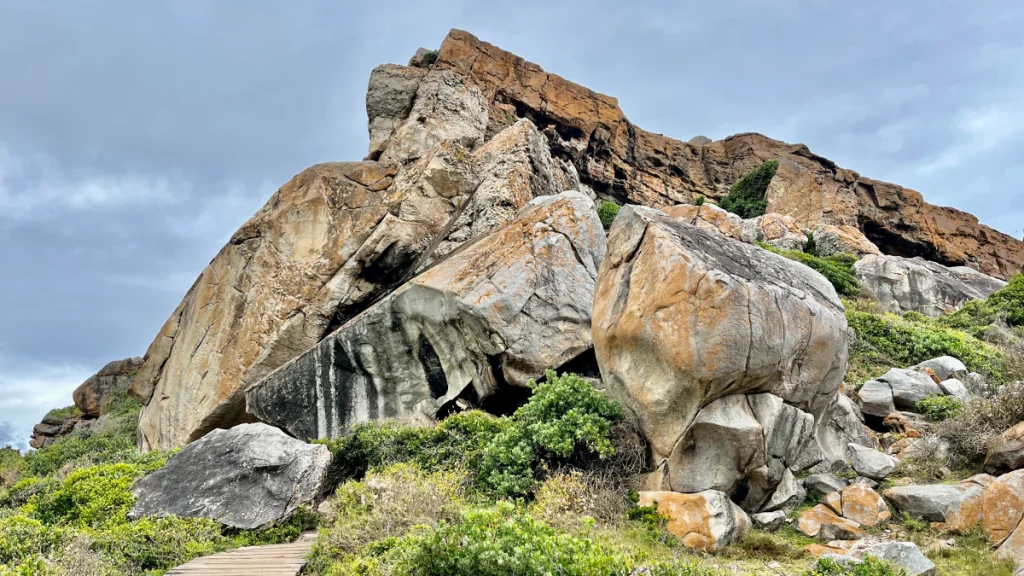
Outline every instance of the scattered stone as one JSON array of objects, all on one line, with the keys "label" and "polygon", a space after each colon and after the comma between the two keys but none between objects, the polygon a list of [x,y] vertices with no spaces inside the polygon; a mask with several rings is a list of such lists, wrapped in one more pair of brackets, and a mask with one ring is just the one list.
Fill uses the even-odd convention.
[{"label": "scattered stone", "polygon": [[739,540],[749,529],[751,522],[746,513],[731,501],[726,494],[716,491],[707,491],[695,494],[659,491],[640,492],[638,505],[643,506],[651,506],[657,503],[658,511],[669,518],[667,530],[680,538],[685,546],[697,550],[711,552]]},{"label": "scattered stone", "polygon": [[238,529],[259,529],[287,519],[301,504],[318,504],[324,492],[331,455],[326,446],[305,444],[266,424],[257,423],[240,425],[228,430],[218,429],[189,445],[170,458],[163,467],[138,481],[131,490],[136,500],[130,517],[158,516],[204,517]]},{"label": "scattered stone", "polygon": [[786,522],[787,518],[785,511],[777,510],[779,511],[757,513],[750,515],[753,526],[758,529],[768,532],[774,532]]},{"label": "scattered stone", "polygon": [[939,386],[944,394],[957,398],[961,403],[965,404],[970,401],[970,394],[965,385],[959,380],[954,378],[950,378],[939,383]]},{"label": "scattered stone", "polygon": [[863,526],[876,526],[890,519],[891,514],[883,498],[870,487],[862,483],[855,483],[843,489],[841,493],[841,516],[855,521]]},{"label": "scattered stone", "polygon": [[865,550],[860,550],[855,547],[850,553],[855,557],[863,558],[869,556],[888,562],[893,565],[904,570],[907,576],[935,576],[936,568],[933,562],[923,555],[915,544],[911,542],[880,541],[870,544]]},{"label": "scattered stone", "polygon": [[870,380],[865,382],[857,394],[861,411],[865,414],[881,418],[885,418],[896,411],[892,389],[888,383],[877,380]]},{"label": "scattered stone", "polygon": [[959,359],[949,356],[944,356],[922,362],[914,366],[914,368],[927,368],[932,370],[940,381],[947,380],[952,378],[963,379],[967,377],[968,371],[966,367]]},{"label": "scattered stone", "polygon": [[897,459],[876,450],[850,443],[848,446],[850,449],[851,463],[855,471],[859,474],[875,480],[881,480],[887,477],[895,470],[899,463]]},{"label": "scattered stone", "polygon": [[794,527],[802,533],[810,537],[818,537],[823,540],[853,540],[864,537],[865,533],[857,522],[839,516],[830,508],[822,503],[804,512],[797,517]]},{"label": "scattered stone", "polygon": [[1024,467],[1024,422],[1020,422],[1003,432],[999,437],[990,447],[987,453],[984,465],[985,471],[994,474],[1013,471]]},{"label": "scattered stone", "polygon": [[878,488],[879,484],[876,480],[863,476],[857,476],[850,484],[862,484],[867,486],[872,489]]},{"label": "scattered stone", "polygon": [[777,511],[790,512],[802,504],[806,499],[807,494],[805,489],[788,468],[783,473],[783,477],[775,489],[771,497],[762,509],[765,512],[772,512]]},{"label": "scattered stone", "polygon": [[935,317],[955,311],[968,301],[985,298],[1003,286],[1005,282],[963,267],[951,268],[919,258],[908,259],[896,256],[878,255],[866,255],[854,265],[855,276],[863,288],[870,292],[884,309],[897,314],[910,311],[918,312],[931,317]]},{"label": "scattered stone", "polygon": [[804,481],[804,486],[809,495],[824,496],[831,493],[840,491],[847,486],[847,482],[830,473],[821,473],[808,476]]},{"label": "scattered stone", "polygon": [[931,378],[926,375],[911,369],[902,369],[894,368],[876,379],[889,385],[892,391],[893,402],[896,408],[902,410],[916,410],[919,401],[930,395],[942,395],[943,391]]}]

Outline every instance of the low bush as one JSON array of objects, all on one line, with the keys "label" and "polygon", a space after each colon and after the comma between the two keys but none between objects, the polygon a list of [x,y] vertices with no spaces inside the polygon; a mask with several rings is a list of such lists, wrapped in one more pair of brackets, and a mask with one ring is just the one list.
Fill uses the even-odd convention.
[{"label": "low bush", "polygon": [[606,231],[610,228],[621,208],[618,204],[608,201],[603,201],[598,208],[598,214],[603,225]]},{"label": "low bush", "polygon": [[932,358],[947,355],[960,359],[970,370],[984,374],[998,383],[1005,382],[1003,353],[997,348],[977,339],[963,331],[947,327],[921,315],[908,315],[904,317],[886,313],[877,313],[864,308],[855,302],[846,302],[846,315],[849,326],[855,332],[857,341],[851,351],[858,355],[851,361],[861,363],[871,362],[890,366],[910,366]]},{"label": "low bush", "polygon": [[21,477],[25,468],[25,461],[19,450],[9,446],[0,447],[0,493],[6,488],[14,485]]},{"label": "low bush", "polygon": [[719,204],[722,208],[745,219],[764,215],[767,208],[766,192],[770,182],[774,176],[778,166],[778,161],[770,160],[753,169],[737,182],[730,187],[730,192]]},{"label": "low bush", "polygon": [[905,576],[905,571],[894,567],[887,563],[868,556],[863,562],[857,564],[841,562],[828,558],[822,558],[817,561],[815,568],[806,572],[803,576]]},{"label": "low bush", "polygon": [[694,205],[698,207],[702,206],[705,203],[706,199],[703,195],[698,195],[694,201]]},{"label": "low bush", "polygon": [[963,405],[959,399],[953,396],[934,394],[930,394],[918,402],[916,406],[916,411],[934,420],[945,420],[954,417],[962,411]]},{"label": "low bush", "polygon": [[63,419],[77,417],[81,415],[81,413],[77,406],[73,405],[62,408],[51,409],[46,415],[47,417]]},{"label": "low bush", "polygon": [[957,415],[941,423],[938,429],[938,434],[949,442],[951,455],[957,464],[971,465],[979,463],[983,460],[990,445],[1003,431],[1024,420],[1024,382],[1004,385],[994,396],[988,398],[982,397],[972,398]]},{"label": "low bush", "polygon": [[977,337],[981,337],[987,328],[993,325],[1004,323],[1010,327],[1024,326],[1024,274],[1018,274],[1009,280],[1007,285],[983,300],[977,300],[969,302],[958,311],[939,319],[940,323],[950,327],[969,331]]},{"label": "low bush", "polygon": [[791,250],[783,250],[775,248],[763,243],[759,243],[760,247],[764,249],[801,263],[813,269],[823,275],[833,286],[839,296],[857,296],[860,292],[860,287],[854,275],[853,266],[857,261],[856,257],[848,254],[838,254],[822,258],[806,252]]}]

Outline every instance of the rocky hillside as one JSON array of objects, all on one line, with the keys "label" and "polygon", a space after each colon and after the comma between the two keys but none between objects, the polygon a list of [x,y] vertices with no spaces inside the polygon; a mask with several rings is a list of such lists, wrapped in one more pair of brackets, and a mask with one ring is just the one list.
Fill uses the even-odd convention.
[{"label": "rocky hillside", "polygon": [[683,143],[630,125],[614,99],[589,91],[455,29],[436,51],[420,50],[408,66],[382,65],[371,73],[367,95],[370,153],[364,161],[318,164],[297,175],[237,232],[201,274],[143,357],[109,364],[75,392],[75,407],[54,411],[37,427],[33,452],[0,451],[0,560],[23,574],[159,574],[192,558],[242,546],[290,541],[319,526],[306,574],[682,574],[930,575],[1007,574],[1024,558],[1024,403],[1019,400],[1024,378],[1024,245],[955,210],[927,205],[918,193],[862,177],[808,151],[754,134]]}]

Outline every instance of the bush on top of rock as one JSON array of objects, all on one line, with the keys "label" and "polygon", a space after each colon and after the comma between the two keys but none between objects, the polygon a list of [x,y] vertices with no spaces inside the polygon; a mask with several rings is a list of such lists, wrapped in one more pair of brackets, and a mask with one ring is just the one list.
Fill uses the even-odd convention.
[{"label": "bush on top of rock", "polygon": [[856,256],[841,253],[823,257],[819,257],[809,253],[793,250],[782,250],[774,248],[766,244],[758,243],[763,248],[801,263],[820,273],[832,284],[838,294],[845,296],[856,296],[860,291],[858,283],[852,272],[853,266],[857,260]]},{"label": "bush on top of rock", "polygon": [[745,219],[764,215],[767,208],[766,192],[769,184],[777,171],[779,164],[777,160],[769,160],[749,172],[730,187],[730,193],[718,204],[723,208]]},{"label": "bush on top of rock", "polygon": [[983,300],[975,300],[967,303],[959,310],[938,320],[940,324],[970,332],[977,337],[981,337],[988,327],[998,323],[1005,323],[1011,326],[1024,326],[1024,274],[1018,274],[1011,278],[1007,285]]}]

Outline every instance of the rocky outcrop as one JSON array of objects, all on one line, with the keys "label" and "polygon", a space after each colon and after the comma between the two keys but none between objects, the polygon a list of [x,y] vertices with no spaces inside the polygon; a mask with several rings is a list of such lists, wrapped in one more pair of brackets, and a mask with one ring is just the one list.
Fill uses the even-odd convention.
[{"label": "rocky outcrop", "polygon": [[801,228],[812,230],[822,225],[857,226],[883,253],[906,257],[921,256],[946,265],[966,265],[1003,280],[1017,272],[1024,257],[1024,242],[980,224],[974,216],[951,208],[929,205],[917,191],[863,177],[811,152],[805,145],[784,143],[758,134],[739,134],[714,143],[702,137],[684,142],[642,130],[627,120],[616,99],[575,84],[463,31],[453,29],[442,43],[434,69],[450,71],[479,87],[488,110],[488,132],[495,133],[519,117],[529,117],[545,131],[555,156],[575,165],[582,182],[602,195],[626,203],[660,207],[692,203],[698,195],[717,200],[727,195],[729,186],[766,160],[779,160],[779,167],[768,189],[768,212],[791,216]]},{"label": "rocky outcrop", "polygon": [[960,533],[967,533],[974,529],[982,520],[982,509],[986,487],[996,479],[991,477],[980,475],[953,485],[922,485],[893,487],[884,491],[884,496],[899,511],[910,516],[936,523],[940,523],[943,530]]},{"label": "rocky outcrop", "polygon": [[650,442],[656,471],[647,485],[664,490],[691,491],[713,488],[735,494],[750,510],[761,505],[811,444],[818,455],[834,450],[822,447],[825,414],[835,405],[847,358],[846,321],[832,285],[806,267],[756,247],[732,241],[649,208],[626,206],[620,211],[609,235],[608,253],[598,277],[593,326],[595,350],[607,391],[635,415]]},{"label": "rocky outcrop", "polygon": [[604,231],[591,200],[576,191],[533,200],[512,223],[476,241],[420,275],[325,338],[320,344],[259,382],[247,394],[248,410],[262,421],[277,425],[299,438],[337,437],[351,424],[384,418],[415,419],[432,416],[461,395],[476,404],[503,386],[519,386],[591,348],[591,305],[598,268],[605,253]]},{"label": "rocky outcrop", "polygon": [[44,416],[40,422],[33,427],[29,443],[30,447],[38,449],[49,445],[70,434],[76,429],[86,427],[90,424],[89,420],[84,419],[80,413],[62,415],[57,411],[51,411]]},{"label": "rocky outcrop", "polygon": [[815,241],[817,255],[823,257],[839,254],[852,254],[857,256],[881,254],[877,246],[868,239],[864,235],[857,227],[845,225],[843,226],[823,225],[814,229],[813,234]]},{"label": "rocky outcrop", "polygon": [[661,209],[667,214],[702,229],[719,232],[731,238],[751,244],[758,242],[762,242],[776,248],[787,250],[803,250],[808,240],[807,236],[790,217],[772,213],[745,220],[713,204],[694,205],[683,204]]},{"label": "rocky outcrop", "polygon": [[[426,150],[406,140],[422,134],[399,126],[385,144],[390,158],[397,158],[399,148],[408,163],[386,162],[331,163],[312,167],[281,188],[261,211],[242,227],[202,274],[149,349],[132,390],[146,405],[140,420],[140,449],[173,448],[195,439],[212,429],[252,420],[245,412],[244,391],[284,363],[317,344],[323,337],[370,306],[435,259],[442,258],[470,238],[502,225],[532,198],[557,192],[566,177],[555,167],[540,134],[528,120],[522,120],[474,151],[466,147],[482,140],[482,126],[474,138],[448,139]],[[452,98],[478,94],[470,87],[462,86]],[[382,104],[368,103],[371,109],[388,108]]]},{"label": "rocky outcrop", "polygon": [[639,493],[639,506],[657,506],[657,511],[668,518],[667,530],[679,537],[684,545],[692,549],[708,552],[712,552],[739,540],[749,530],[751,523],[746,513],[737,506],[723,493],[715,491],[708,491],[692,494],[662,491],[647,491]]},{"label": "rocky outcrop", "polygon": [[862,287],[873,295],[884,309],[890,312],[899,313],[912,311],[935,317],[955,311],[968,301],[986,298],[1006,283],[966,267],[948,267],[918,258],[910,259],[892,256],[869,255],[859,260],[854,266],[855,276]]},{"label": "rocky outcrop", "polygon": [[273,427],[258,423],[240,425],[228,430],[216,430],[172,456],[163,467],[138,481],[131,490],[136,500],[130,515],[135,518],[146,516],[167,516],[210,518],[224,525],[242,529],[258,529],[286,519],[302,504],[315,504],[323,495],[331,456],[326,446],[308,444],[294,439]]},{"label": "rocky outcrop", "polygon": [[865,383],[858,392],[860,407],[864,414],[884,419],[898,410],[916,411],[918,402],[931,395],[951,395],[964,402],[970,395],[965,386],[957,380],[946,380],[938,383],[925,371],[930,369],[925,367],[920,370],[892,368],[885,374]]},{"label": "rocky outcrop", "polygon": [[96,374],[92,376],[73,391],[73,401],[85,417],[99,417],[111,393],[118,391],[124,392],[128,389],[143,362],[141,358],[136,357],[111,362],[106,365]]}]

